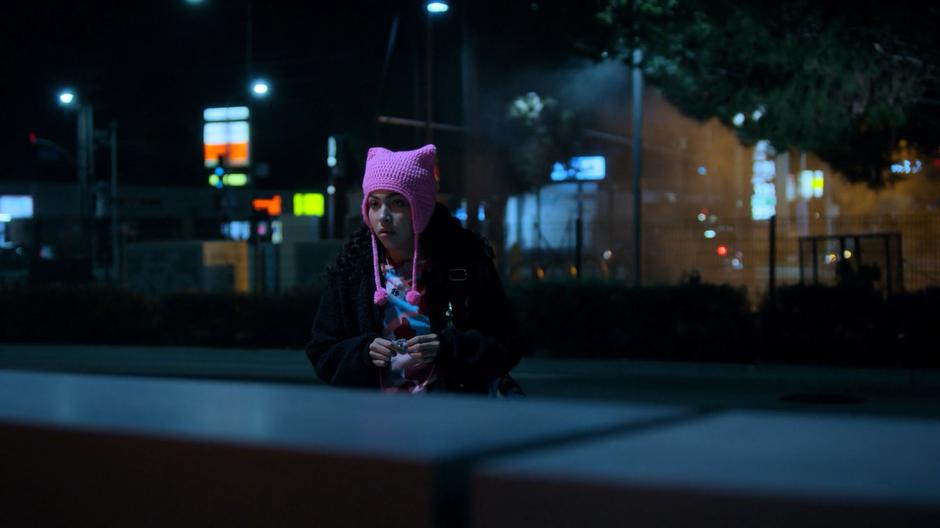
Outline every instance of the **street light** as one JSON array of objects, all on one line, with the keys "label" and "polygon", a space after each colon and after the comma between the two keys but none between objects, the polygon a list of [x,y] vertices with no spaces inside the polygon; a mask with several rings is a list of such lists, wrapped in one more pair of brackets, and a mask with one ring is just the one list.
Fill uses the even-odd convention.
[{"label": "street light", "polygon": [[75,103],[75,96],[74,92],[70,89],[63,89],[58,95],[58,100],[60,105],[65,106],[70,106]]},{"label": "street light", "polygon": [[251,85],[251,92],[254,97],[258,98],[262,98],[267,97],[270,91],[270,87],[269,83],[265,80],[261,79],[254,80]]},{"label": "street light", "polygon": [[426,7],[426,8],[429,13],[443,13],[449,11],[449,6],[447,2],[441,1],[428,1]]}]

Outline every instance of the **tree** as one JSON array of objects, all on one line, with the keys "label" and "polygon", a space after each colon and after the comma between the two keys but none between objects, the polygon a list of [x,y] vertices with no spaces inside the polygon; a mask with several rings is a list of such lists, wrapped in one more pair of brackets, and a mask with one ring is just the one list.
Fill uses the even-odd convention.
[{"label": "tree", "polygon": [[550,17],[583,17],[566,32],[576,52],[596,57],[615,57],[627,61],[637,46],[645,53],[643,67],[648,79],[686,115],[703,120],[714,117],[734,128],[742,141],[749,144],[768,138],[778,150],[793,147],[815,153],[848,180],[879,188],[898,178],[889,171],[903,145],[922,156],[938,156],[940,145],[940,106],[937,34],[933,26],[940,7],[924,7],[910,0],[888,3],[869,0],[848,4],[807,0],[784,0],[774,3],[721,0],[604,0],[589,2],[582,12],[573,12],[567,7],[546,5],[541,14]]}]

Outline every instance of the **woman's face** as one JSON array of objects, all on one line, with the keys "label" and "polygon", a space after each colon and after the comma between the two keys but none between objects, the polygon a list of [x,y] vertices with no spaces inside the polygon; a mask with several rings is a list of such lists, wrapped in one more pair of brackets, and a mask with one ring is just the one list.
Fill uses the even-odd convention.
[{"label": "woman's face", "polygon": [[403,195],[395,192],[378,190],[370,193],[367,200],[367,205],[370,227],[387,250],[406,252],[412,250],[413,236],[410,205]]}]

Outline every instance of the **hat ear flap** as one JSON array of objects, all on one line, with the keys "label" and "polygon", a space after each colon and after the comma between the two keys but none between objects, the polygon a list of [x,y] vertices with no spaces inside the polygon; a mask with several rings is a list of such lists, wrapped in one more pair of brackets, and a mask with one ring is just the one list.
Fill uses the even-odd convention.
[{"label": "hat ear flap", "polygon": [[391,152],[389,150],[381,147],[373,147],[368,150],[367,155],[367,160],[371,160],[376,156],[380,154],[384,155]]}]

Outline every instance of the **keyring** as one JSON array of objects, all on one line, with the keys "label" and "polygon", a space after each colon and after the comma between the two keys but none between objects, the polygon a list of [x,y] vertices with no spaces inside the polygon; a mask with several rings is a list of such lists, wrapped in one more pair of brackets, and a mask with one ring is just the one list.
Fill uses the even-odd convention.
[{"label": "keyring", "polygon": [[394,343],[400,350],[399,354],[407,354],[407,340],[403,339],[399,339],[394,341]]}]

